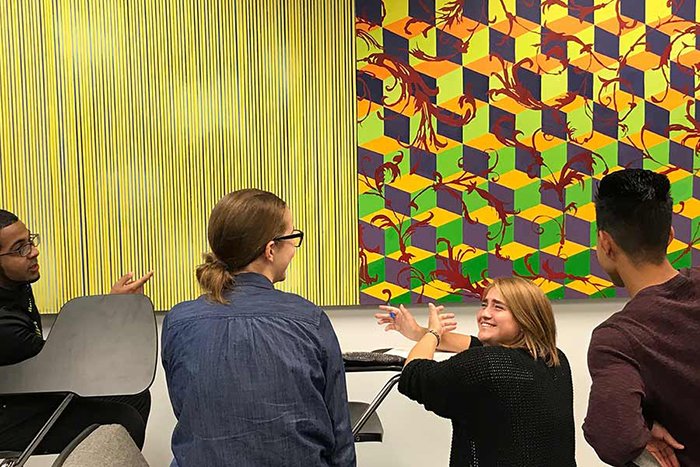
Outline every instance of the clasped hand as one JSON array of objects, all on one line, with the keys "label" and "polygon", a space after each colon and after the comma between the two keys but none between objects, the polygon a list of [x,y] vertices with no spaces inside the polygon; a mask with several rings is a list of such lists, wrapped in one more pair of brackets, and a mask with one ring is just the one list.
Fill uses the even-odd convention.
[{"label": "clasped hand", "polygon": [[654,422],[651,432],[652,438],[646,445],[646,449],[659,463],[663,467],[681,467],[676,457],[675,450],[681,450],[685,447],[674,439],[668,431],[661,425],[658,422]]}]

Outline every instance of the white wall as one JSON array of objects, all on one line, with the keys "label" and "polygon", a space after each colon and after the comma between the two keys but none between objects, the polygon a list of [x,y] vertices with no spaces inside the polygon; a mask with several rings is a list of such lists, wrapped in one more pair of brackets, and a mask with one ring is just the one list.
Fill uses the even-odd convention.
[{"label": "white wall", "polygon": [[[357,445],[358,466],[363,467],[448,466],[451,429],[449,422],[427,412],[419,405],[403,397],[395,389],[378,409],[385,431],[384,443],[361,443]],[[581,427],[585,413],[590,382],[586,364],[586,353],[591,332],[596,325],[621,308],[624,302],[620,300],[554,301],[558,330],[558,344],[568,357],[572,368],[574,385],[574,407],[577,431],[577,461],[579,466],[592,467],[603,465],[583,439]],[[410,344],[401,336],[393,332],[386,333],[373,321],[374,308],[335,308],[327,310],[338,335],[343,351],[366,350],[390,347],[410,348]],[[154,384],[151,389],[153,402],[144,449],[144,454],[152,467],[166,467],[170,461],[170,437],[175,421],[169,402],[162,368],[159,366]],[[388,374],[348,374],[348,389],[351,400],[370,401],[388,378]],[[450,310],[456,312],[460,326],[459,331],[472,334],[476,331],[475,320],[476,307],[449,306]],[[54,456],[34,457],[27,465],[34,467],[50,466]],[[420,322],[426,322],[426,313],[414,306],[413,310]],[[49,328],[52,320],[45,318],[45,328]],[[163,315],[158,315],[159,331]]]}]

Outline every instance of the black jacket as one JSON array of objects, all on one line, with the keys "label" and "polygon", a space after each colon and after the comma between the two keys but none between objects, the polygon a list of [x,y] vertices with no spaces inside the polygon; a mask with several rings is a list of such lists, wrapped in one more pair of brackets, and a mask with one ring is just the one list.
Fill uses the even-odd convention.
[{"label": "black jacket", "polygon": [[8,289],[0,288],[0,365],[7,365],[17,363],[37,355],[43,347],[44,341],[42,335],[41,319],[35,303],[31,287],[27,284],[15,289]]}]

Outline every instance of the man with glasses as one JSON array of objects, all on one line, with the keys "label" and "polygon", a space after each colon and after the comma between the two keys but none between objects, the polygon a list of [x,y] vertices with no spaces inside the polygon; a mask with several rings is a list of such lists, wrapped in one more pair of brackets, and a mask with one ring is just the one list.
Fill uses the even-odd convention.
[{"label": "man with glasses", "polygon": [[[41,320],[36,307],[30,284],[39,279],[38,250],[39,236],[17,231],[27,230],[20,221],[6,227],[0,222],[0,239],[8,236],[8,241],[0,242],[0,277],[0,365],[13,364],[34,356],[42,349],[43,343]],[[0,212],[0,216],[8,217],[4,212]],[[14,240],[10,246],[10,236]]]},{"label": "man with glasses", "polygon": [[[43,342],[41,321],[32,292],[31,285],[40,278],[38,259],[39,253],[37,248],[40,238],[38,234],[32,234],[18,217],[6,210],[0,210],[0,365],[13,364],[34,356],[42,349]],[[134,281],[131,274],[127,274],[114,284],[111,293],[142,293],[144,284],[151,278],[152,272]]]},{"label": "man with glasses", "polygon": [[[10,212],[0,209],[0,365],[14,364],[35,356],[40,352],[44,344],[42,323],[30,285],[40,279],[39,258],[39,235],[31,232],[17,216]],[[130,433],[139,448],[143,445],[146,423],[150,410],[150,393],[145,392],[136,396],[124,397],[77,399],[72,403],[40,445],[37,454],[59,452],[85,428],[93,424],[117,423],[123,425]],[[40,395],[25,396],[0,396],[0,451],[21,451],[27,446],[61,401],[62,396]],[[111,293],[142,293],[144,284],[152,277],[152,272],[135,281],[132,274],[125,275],[113,285]]]}]

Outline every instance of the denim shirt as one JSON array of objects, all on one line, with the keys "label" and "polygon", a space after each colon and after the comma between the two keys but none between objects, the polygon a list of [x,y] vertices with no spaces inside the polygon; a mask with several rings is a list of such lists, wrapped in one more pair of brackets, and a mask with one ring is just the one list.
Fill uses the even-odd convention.
[{"label": "denim shirt", "polygon": [[176,305],[164,319],[162,337],[162,359],[171,401],[177,421],[172,437],[173,465],[179,467],[202,466],[354,466],[356,461],[348,407],[344,367],[338,341],[327,315],[318,307],[297,295],[275,290],[267,277],[252,273],[237,275],[233,289],[226,296],[230,303],[226,305],[214,303],[204,297]]}]

